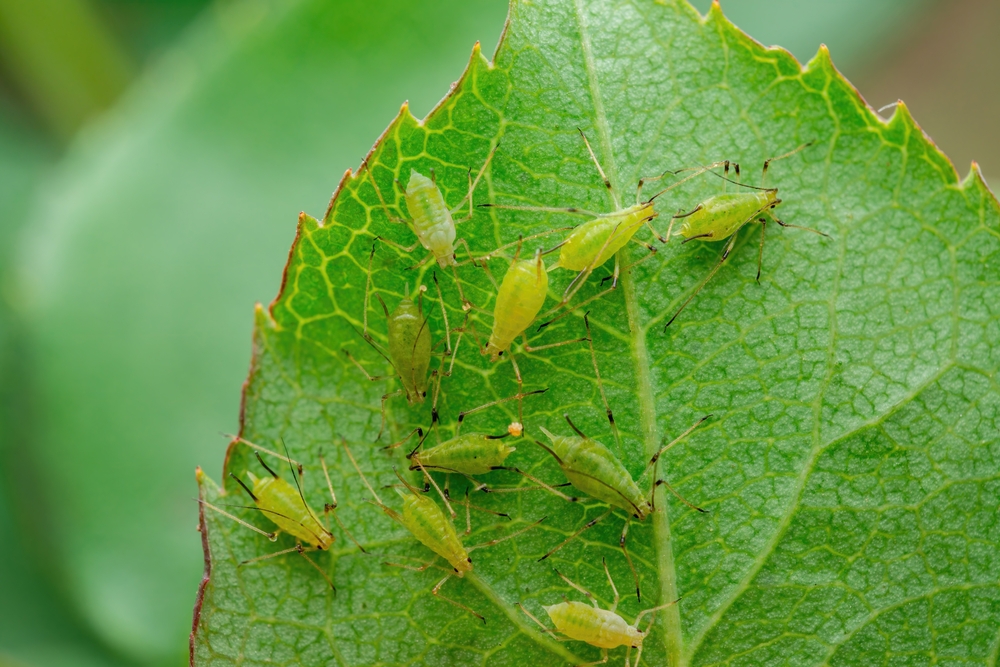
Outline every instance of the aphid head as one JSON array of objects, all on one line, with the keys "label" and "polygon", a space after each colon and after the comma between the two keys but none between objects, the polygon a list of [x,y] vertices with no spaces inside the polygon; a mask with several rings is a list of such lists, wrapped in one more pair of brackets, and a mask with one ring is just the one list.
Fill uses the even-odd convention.
[{"label": "aphid head", "polygon": [[499,360],[504,353],[504,351],[495,346],[493,343],[489,343],[486,348],[484,354],[490,354],[490,362],[495,362]]},{"label": "aphid head", "polygon": [[629,625],[626,631],[631,640],[631,648],[641,648],[643,644],[643,640],[645,636],[645,633],[634,626]]}]

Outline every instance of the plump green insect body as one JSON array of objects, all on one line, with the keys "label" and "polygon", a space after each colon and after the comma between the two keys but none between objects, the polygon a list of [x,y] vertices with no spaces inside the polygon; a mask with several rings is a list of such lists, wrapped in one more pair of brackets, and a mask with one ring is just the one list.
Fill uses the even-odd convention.
[{"label": "plump green insect body", "polygon": [[412,299],[404,297],[388,317],[387,348],[390,360],[403,385],[407,399],[411,405],[422,402],[426,394],[431,352],[431,341],[426,319]]},{"label": "plump green insect body", "polygon": [[411,469],[423,468],[454,472],[472,476],[486,474],[495,468],[503,466],[505,459],[516,449],[504,444],[499,437],[471,433],[460,435],[432,448],[415,452],[411,457]]},{"label": "plump green insect body", "polygon": [[548,606],[543,606],[558,631],[569,638],[584,642],[597,647],[609,649],[625,646],[640,648],[645,634],[636,627],[629,624],[616,612],[599,608],[577,601],[567,601]]},{"label": "plump green insect body", "polygon": [[456,227],[451,213],[439,188],[431,179],[411,169],[411,175],[405,191],[405,201],[412,220],[413,228],[418,240],[425,249],[432,253],[441,268],[445,268],[456,265],[455,256]]},{"label": "plump green insect body", "polygon": [[333,544],[334,538],[311,510],[302,500],[298,489],[280,477],[267,477],[259,478],[248,472],[252,483],[253,499],[256,505],[266,517],[284,532],[319,550],[326,550]]},{"label": "plump green insect body", "polygon": [[727,239],[762,212],[780,204],[776,190],[763,190],[749,193],[730,193],[713,196],[703,202],[696,211],[684,219],[678,233],[687,240],[700,239],[708,241]]},{"label": "plump green insect body", "polygon": [[652,202],[643,202],[620,211],[595,218],[576,227],[568,236],[561,246],[558,262],[549,268],[564,268],[575,271],[591,270],[602,265],[626,245],[643,225],[656,217]]},{"label": "plump green insect body", "polygon": [[551,450],[568,481],[581,491],[612,506],[617,507],[642,520],[652,512],[651,504],[617,457],[600,442],[588,437],[554,435],[542,426],[541,431],[551,440]]},{"label": "plump green insect body", "polygon": [[548,275],[539,257],[531,260],[516,260],[512,262],[500,286],[496,299],[494,310],[494,322],[486,353],[490,354],[492,362],[498,360],[502,353],[507,350],[515,338],[522,333],[534,321],[546,298],[548,287]]},{"label": "plump green insect body", "polygon": [[473,569],[472,561],[460,540],[452,523],[435,502],[428,497],[413,493],[399,493],[403,498],[403,510],[400,522],[413,534],[415,538],[432,551],[446,560],[455,570],[456,576],[460,577]]}]

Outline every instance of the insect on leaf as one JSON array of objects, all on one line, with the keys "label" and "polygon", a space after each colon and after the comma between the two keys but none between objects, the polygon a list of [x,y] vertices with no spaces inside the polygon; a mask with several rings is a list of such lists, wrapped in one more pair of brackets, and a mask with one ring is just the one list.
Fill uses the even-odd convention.
[{"label": "insect on leaf", "polygon": [[[1000,398],[996,373],[1000,355],[1000,212],[976,167],[963,180],[901,105],[883,122],[835,69],[825,48],[804,66],[782,49],[762,47],[730,24],[716,6],[703,18],[682,0],[599,3],[517,0],[492,62],[476,50],[457,86],[424,121],[403,108],[366,160],[371,171],[347,174],[323,219],[302,215],[279,297],[256,315],[255,354],[245,393],[243,437],[272,449],[283,437],[292,458],[303,463],[302,492],[315,509],[330,501],[318,456],[324,455],[339,504],[337,516],[369,553],[362,554],[335,523],[333,550],[310,555],[335,581],[337,593],[295,552],[240,567],[240,562],[295,545],[289,536],[270,541],[215,512],[202,513],[207,577],[198,598],[192,649],[194,665],[566,665],[598,660],[600,649],[578,642],[556,642],[519,611],[583,597],[555,574],[554,567],[592,591],[606,608],[611,597],[600,561],[604,557],[624,596],[619,611],[630,621],[641,609],[682,598],[658,616],[641,657],[647,665],[967,663],[995,665],[1000,638]],[[343,352],[346,348],[371,375],[392,376],[392,368],[361,338],[369,253],[379,235],[370,282],[390,310],[419,284],[434,347],[431,368],[453,371],[440,381],[439,426],[428,434],[427,447],[455,435],[459,413],[518,393],[510,361],[491,362],[476,349],[489,335],[495,289],[514,254],[514,245],[475,267],[457,245],[458,275],[474,310],[465,313],[451,272],[426,259],[409,226],[390,222],[371,183],[375,180],[392,217],[407,218],[401,187],[414,171],[435,177],[449,207],[460,203],[473,173],[500,144],[474,195],[474,203],[612,210],[614,205],[577,131],[585,132],[622,206],[633,204],[638,179],[727,159],[740,162],[743,182],[759,186],[762,161],[813,141],[812,146],[770,166],[767,184],[780,189],[780,220],[829,233],[830,238],[768,224],[760,283],[755,282],[761,226],[742,228],[728,261],[669,329],[663,324],[720,258],[723,242],[660,243],[644,228],[636,236],[658,252],[630,243],[617,255],[623,269],[617,289],[587,305],[596,358],[621,439],[613,437],[585,341],[527,353],[518,341],[511,347],[528,391],[548,389],[521,400],[526,433],[506,462],[552,485],[565,481],[555,461],[535,443],[541,428],[570,435],[562,414],[613,450],[636,479],[657,449],[706,414],[714,416],[662,457],[659,474],[701,514],[660,488],[654,515],[629,527],[628,546],[641,582],[642,600],[629,593],[631,573],[618,545],[624,515],[620,510],[541,563],[539,557],[608,508],[590,500],[572,504],[544,490],[472,495],[472,502],[511,518],[474,511],[465,536],[464,477],[434,473],[439,485],[449,484],[457,530],[467,546],[487,542],[547,517],[541,525],[499,545],[473,551],[474,572],[448,581],[440,592],[485,616],[485,624],[430,593],[443,572],[386,566],[431,560],[430,552],[374,505],[340,445],[343,437],[386,504],[399,509],[394,468],[422,487],[404,456],[412,447],[382,448],[419,427],[429,430],[433,392],[413,407],[400,395],[386,400],[387,433],[377,445],[381,396],[401,388],[393,377],[370,383]],[[579,215],[478,207],[456,230],[478,257],[525,236],[583,222]],[[658,196],[653,224],[661,235],[674,214],[735,186],[705,173]],[[468,415],[461,431],[501,434],[520,416],[516,399]],[[584,337],[583,308],[528,336],[535,347]],[[231,479],[222,488],[203,478],[201,496],[216,505],[249,504]],[[248,447],[235,444],[227,457],[226,472],[263,474]],[[607,289],[614,262],[595,268],[574,302]],[[385,343],[385,315],[374,297],[368,303],[369,330],[376,342]],[[494,489],[532,485],[516,473],[498,470],[482,478]],[[547,304],[554,305],[576,274],[553,270]],[[522,258],[557,244],[563,232],[525,242]],[[239,517],[271,530],[265,516],[233,508]],[[669,175],[644,187],[647,195],[682,178]],[[436,274],[448,319],[448,336],[434,280]]]}]

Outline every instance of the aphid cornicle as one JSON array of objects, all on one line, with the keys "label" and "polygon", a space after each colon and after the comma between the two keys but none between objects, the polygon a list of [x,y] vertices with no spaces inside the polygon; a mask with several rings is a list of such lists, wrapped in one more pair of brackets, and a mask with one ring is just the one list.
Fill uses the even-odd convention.
[{"label": "aphid cornicle", "polygon": [[[684,243],[695,240],[718,241],[729,239],[718,262],[682,304],[666,324],[664,330],[668,327],[720,269],[734,248],[739,230],[752,222],[759,222],[761,227],[756,280],[760,281],[766,226],[769,218],[782,227],[801,229],[830,239],[827,234],[812,228],[786,223],[775,216],[774,209],[783,202],[778,197],[778,188],[768,188],[764,187],[769,164],[777,160],[789,157],[810,146],[811,142],[802,145],[786,154],[765,160],[762,171],[761,186],[757,187],[730,180],[728,174],[731,162],[727,161],[695,169],[699,173],[708,172],[722,179],[753,192],[723,193],[706,199],[691,211],[673,216],[667,232],[668,239],[672,236],[682,236]],[[724,165],[725,175],[719,175],[711,169]],[[677,232],[673,231],[677,220],[683,220]],[[735,172],[739,176],[739,165],[735,163]]]},{"label": "aphid cornicle", "polygon": [[[386,422],[386,401],[393,396],[404,394],[410,405],[421,403],[425,400],[429,384],[428,376],[432,353],[432,342],[427,318],[422,309],[424,286],[419,287],[417,301],[405,295],[390,313],[380,294],[375,293],[385,315],[387,327],[387,341],[384,351],[368,331],[368,308],[371,285],[372,263],[377,245],[377,240],[372,246],[369,256],[365,291],[362,338],[379,354],[390,363],[402,386],[400,390],[383,395],[381,399],[381,422],[376,442],[381,438]],[[392,376],[372,376],[356,358],[345,348],[343,352],[353,364],[359,368],[370,381],[380,381]],[[442,317],[445,329],[445,342],[450,346],[450,333],[439,286],[434,276],[442,311]],[[436,400],[432,410],[432,422],[437,420]],[[451,347],[443,351],[446,357],[452,355]]]},{"label": "aphid cornicle", "polygon": [[[439,593],[441,587],[453,576],[461,578],[473,569],[473,563],[469,553],[474,550],[509,540],[533,528],[543,521],[545,517],[520,530],[500,538],[466,548],[450,520],[431,498],[423,495],[394,470],[398,479],[407,490],[396,489],[403,500],[403,511],[400,513],[384,504],[361,470],[345,441],[345,451],[366,487],[372,495],[375,503],[388,517],[401,525],[426,547],[449,563],[451,569],[432,589],[432,594],[460,608],[485,622],[485,618],[468,607]],[[387,562],[386,565],[417,571],[422,571],[435,566],[431,561],[418,567]]]},{"label": "aphid cornicle", "polygon": [[[304,498],[299,479],[302,474],[302,466],[283,456],[238,437],[237,441],[252,447],[259,463],[270,475],[265,477],[258,477],[248,470],[250,486],[230,471],[230,477],[240,485],[253,501],[254,507],[279,528],[274,532],[267,532],[205,501],[199,501],[204,505],[252,530],[265,536],[272,541],[276,540],[279,533],[284,532],[294,537],[298,542],[294,547],[241,562],[245,565],[296,551],[317,570],[335,591],[335,586],[325,571],[305,554],[311,551],[326,551],[333,545],[335,538],[329,527],[323,524]],[[339,526],[361,551],[365,551],[345,527],[336,514],[337,502],[324,458],[320,454],[320,461],[332,501],[324,506],[324,515],[332,513]],[[294,486],[280,476],[266,464],[260,455],[261,450],[289,463]]]},{"label": "aphid cornicle", "polygon": [[[616,612],[620,597],[605,562],[601,560],[610,586],[614,594],[614,601],[609,609],[601,609],[593,594],[558,571],[555,573],[571,586],[586,595],[592,605],[570,600],[543,607],[555,626],[555,630],[570,639],[582,641],[602,649],[602,659],[586,665],[605,664],[608,660],[608,650],[626,646],[625,667],[639,667],[645,638],[651,630],[654,618],[651,618],[645,630],[640,630],[639,625],[642,618],[674,605],[675,601],[641,611],[636,617],[634,623],[630,624]],[[520,609],[547,633],[555,636],[553,631],[544,625],[519,602]],[[631,649],[637,649],[635,663],[631,663]]]},{"label": "aphid cornicle", "polygon": [[[596,157],[585,135],[581,130],[580,135],[597,170],[611,197],[615,210],[608,213],[597,213],[574,207],[569,208],[480,204],[481,207],[527,211],[556,212],[588,216],[589,220],[575,227],[565,239],[550,251],[559,250],[558,260],[547,269],[563,268],[579,272],[565,290],[561,301],[548,312],[554,313],[567,304],[581,287],[592,272],[613,256],[615,257],[615,268],[611,277],[612,283],[610,288],[582,302],[579,307],[600,298],[616,288],[621,269],[617,253],[631,240],[650,250],[650,254],[625,268],[630,269],[657,251],[653,246],[637,241],[634,237],[640,228],[646,225],[655,238],[665,243],[667,239],[656,232],[651,223],[658,215],[653,206],[653,201],[664,192],[677,186],[674,184],[646,200],[641,199],[643,180],[639,181],[635,205],[623,208],[619,197]],[[555,321],[557,317],[539,326],[544,327]]]},{"label": "aphid cornicle", "polygon": [[[430,253],[416,267],[433,258],[441,268],[451,268],[464,310],[471,308],[471,303],[465,298],[457,273],[458,262],[455,257],[456,244],[462,244],[471,259],[472,254],[465,240],[457,237],[456,225],[472,219],[474,213],[473,192],[498,148],[497,143],[473,180],[470,168],[468,172],[469,186],[466,195],[455,207],[449,208],[437,184],[434,169],[430,170],[430,178],[412,169],[405,189],[396,181],[404,193],[404,199],[410,218],[409,223],[418,241],[410,246],[404,246],[387,239],[381,240],[408,253],[413,251],[420,244]],[[370,165],[366,162],[362,168],[366,170],[387,218],[392,222],[406,224],[407,220],[392,215],[375,180]],[[464,207],[467,200],[469,205],[468,215],[456,220],[453,215]]]}]

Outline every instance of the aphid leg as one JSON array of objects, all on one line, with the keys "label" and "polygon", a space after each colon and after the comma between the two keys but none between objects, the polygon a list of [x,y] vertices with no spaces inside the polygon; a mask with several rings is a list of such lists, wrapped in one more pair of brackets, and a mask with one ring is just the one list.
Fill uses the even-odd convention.
[{"label": "aphid leg", "polygon": [[267,532],[235,516],[204,500],[198,500],[199,503],[236,522],[266,537],[272,542],[276,541],[278,533],[276,532]]},{"label": "aphid leg", "polygon": [[594,608],[599,609],[601,608],[593,594],[588,590],[584,588],[570,579],[568,577],[558,570],[554,570],[559,577],[572,587],[585,595],[592,604]]},{"label": "aphid leg", "polygon": [[[655,620],[655,615],[657,612],[670,607],[678,603],[680,598],[671,602],[641,611],[635,618],[633,625],[638,626],[642,618],[648,614],[652,615],[650,621],[647,625],[644,635],[648,635]],[[633,667],[639,667],[643,648],[641,644],[638,649],[635,662]]]},{"label": "aphid leg", "polygon": [[663,485],[680,501],[691,509],[701,513],[708,513],[708,510],[698,507],[687,500],[682,496],[664,479],[659,479],[654,484],[654,491],[657,486]]},{"label": "aphid leg", "polygon": [[580,529],[566,539],[539,559],[539,562],[546,559],[561,549],[567,544],[585,531],[592,527],[605,518],[612,514],[613,510],[609,509],[608,511],[587,523]]},{"label": "aphid leg", "polygon": [[301,472],[302,467],[301,463],[278,453],[256,444],[240,436],[227,434],[223,434],[227,437],[237,441],[259,451],[273,456],[278,459],[286,462],[293,466]]},{"label": "aphid leg", "polygon": [[600,660],[581,664],[576,667],[592,667],[597,665],[606,664],[608,661],[608,649],[604,648],[601,653],[603,658]]},{"label": "aphid leg", "polygon": [[472,178],[470,168],[468,173],[469,181],[469,188],[464,198],[449,212],[453,214],[459,211],[468,199],[469,211],[467,217],[453,221],[457,224],[472,219],[474,212],[473,197],[474,191],[480,180],[485,173],[488,166],[492,160],[500,145],[499,141],[490,152],[486,160],[480,168],[474,180]]},{"label": "aphid leg", "polygon": [[589,322],[589,312],[584,315],[584,322],[587,333],[587,340],[597,383],[604,405],[606,413],[609,423],[614,435],[616,446],[616,452],[621,453],[620,434],[604,389],[602,380],[597,362],[592,333]]},{"label": "aphid leg", "polygon": [[614,595],[613,603],[609,610],[610,611],[615,612],[620,601],[620,597],[616,587],[608,569],[605,558],[602,558],[602,564],[610,586]]},{"label": "aphid leg", "polygon": [[490,203],[479,204],[479,208],[493,208],[507,210],[516,210],[530,212],[555,213],[562,213],[585,216],[593,218],[600,217],[605,217],[607,214],[574,207],[525,206],[513,205],[505,205]]},{"label": "aphid leg", "polygon": [[832,239],[832,236],[818,230],[811,228],[803,226],[786,223],[772,216],[771,216],[774,221],[781,226],[785,228],[792,228],[799,229],[811,232],[829,239]]},{"label": "aphid leg", "polygon": [[538,394],[543,394],[548,391],[548,387],[544,389],[535,390],[525,393],[520,392],[516,395],[492,401],[469,410],[460,412],[457,419],[456,432],[456,437],[459,433],[466,417],[470,415],[500,404],[515,400],[519,401],[525,397]]},{"label": "aphid leg", "polygon": [[647,178],[640,180],[640,189],[646,183],[661,180],[669,174],[675,176],[686,171],[692,171],[695,172],[681,179],[662,189],[648,199],[647,203],[653,201],[665,193],[700,175],[717,167],[725,165],[725,161],[719,161],[709,165],[685,168],[674,171],[667,170],[658,176]]},{"label": "aphid leg", "polygon": [[666,324],[664,328],[664,332],[694,298],[715,275],[725,262],[735,245],[738,236],[735,232],[731,237],[725,248],[719,261],[708,274],[682,304],[680,307]]},{"label": "aphid leg", "polygon": [[523,528],[503,537],[491,540],[490,541],[468,547],[465,551],[470,552],[474,550],[491,546],[514,538],[536,527],[548,517],[543,517],[524,528]]},{"label": "aphid leg", "polygon": [[252,564],[272,558],[298,551],[302,546],[297,544],[297,545],[286,549],[242,561],[239,564],[240,567]]},{"label": "aphid leg", "polygon": [[536,477],[516,467],[508,466],[498,466],[491,468],[494,470],[503,470],[517,473],[523,476],[538,485],[537,487],[522,487],[497,489],[493,488],[488,489],[492,493],[506,493],[542,489],[546,490],[568,502],[577,502],[581,499],[577,497],[569,496],[557,490],[555,486],[569,486],[568,483],[557,485],[550,485],[542,481]]},{"label": "aphid leg", "polygon": [[397,396],[404,395],[405,391],[401,389],[396,391],[385,394],[381,397],[381,408],[380,406],[381,418],[380,429],[374,442],[378,442],[381,438],[387,422],[386,409],[386,403],[388,399]]},{"label": "aphid leg", "polygon": [[[576,227],[570,226],[565,226],[547,230],[524,237],[519,237],[518,241],[515,241],[502,245],[486,254],[478,257],[471,257],[470,260],[465,260],[458,262],[458,266],[463,266],[469,261],[478,266],[484,269],[485,262],[495,257],[504,257],[503,251],[534,239],[544,237],[556,233],[573,230]],[[554,248],[542,252],[543,255],[548,254],[563,244],[560,244]],[[493,279],[491,273],[489,278]]]},{"label": "aphid leg", "polygon": [[382,448],[384,450],[391,450],[399,447],[405,444],[414,434],[418,434],[418,442],[417,449],[422,444],[426,436],[422,428],[418,427],[410,431],[404,438]]},{"label": "aphid leg", "polygon": [[766,177],[770,163],[779,160],[787,158],[794,155],[804,149],[812,145],[815,142],[811,141],[799,146],[791,151],[779,156],[770,158],[764,161],[762,170],[761,187],[764,187]]},{"label": "aphid leg", "polygon": [[525,614],[553,639],[560,642],[571,641],[571,639],[566,637],[562,637],[556,634],[555,631],[547,627],[532,614],[519,602],[515,603],[521,610]]},{"label": "aphid leg", "polygon": [[605,187],[610,195],[612,199],[615,209],[620,209],[621,207],[618,197],[610,181],[606,175],[590,144],[582,130],[577,129],[586,147],[589,154],[601,177]]},{"label": "aphid leg", "polygon": [[[652,472],[650,498],[650,504],[654,512],[656,508],[655,501],[655,490],[657,483],[658,461],[663,454],[675,445],[683,440],[703,423],[714,415],[709,414],[700,419],[676,438],[669,443],[661,447],[650,459],[643,474],[652,468]],[[690,506],[685,500],[684,502]]]},{"label": "aphid leg", "polygon": [[641,601],[641,593],[638,575],[633,562],[627,550],[626,541],[628,532],[630,525],[630,519],[626,517],[620,538],[619,545],[622,550],[633,576],[637,598],[637,601]]},{"label": "aphid leg", "polygon": [[452,573],[448,573],[445,577],[436,584],[431,591],[434,596],[455,606],[463,610],[477,618],[485,624],[486,620],[482,615],[474,611],[469,607],[442,595],[439,592],[441,588],[453,575]]},{"label": "aphid leg", "polygon": [[339,527],[358,548],[363,553],[368,553],[353,536],[340,519],[336,511],[338,504],[322,452],[319,458],[326,482],[333,502],[324,506],[324,515],[332,514]]},{"label": "aphid leg", "polygon": [[761,235],[759,247],[758,264],[756,278],[756,282],[760,285],[760,279],[762,264],[763,251],[765,240],[765,233],[767,220],[764,216],[757,219],[761,224]]},{"label": "aphid leg", "polygon": [[452,519],[453,519],[457,516],[450,503],[448,494],[445,493],[422,465],[418,463],[417,466],[421,471],[425,478],[435,489],[443,501]]},{"label": "aphid leg", "polygon": [[366,160],[361,168],[366,170],[370,181],[378,197],[380,204],[388,220],[391,222],[399,224],[406,224],[406,220],[391,214],[379,188],[376,183],[373,176],[371,167],[367,160]]},{"label": "aphid leg", "polygon": [[305,553],[317,550],[313,548],[305,548],[300,544],[296,544],[295,546],[287,549],[243,561],[239,563],[239,567],[252,564],[289,553],[296,552],[304,558],[324,579],[333,591],[336,592],[336,588],[332,580],[327,574],[313,559]]},{"label": "aphid leg", "polygon": [[376,492],[360,469],[346,441],[343,439],[342,444],[353,466],[358,473],[360,478],[373,497],[377,505],[385,511],[390,517],[395,518],[399,515],[396,512],[385,506]]},{"label": "aphid leg", "polygon": [[[377,237],[378,241],[394,247],[406,253],[411,253],[420,245],[419,240],[410,246],[405,246],[388,238],[382,237]],[[416,268],[419,264],[412,267],[407,267],[410,269]]]}]

